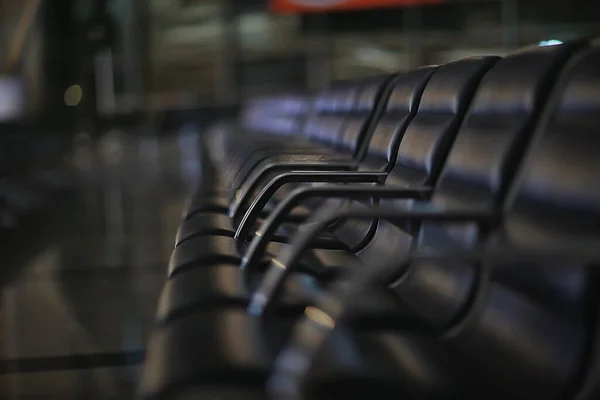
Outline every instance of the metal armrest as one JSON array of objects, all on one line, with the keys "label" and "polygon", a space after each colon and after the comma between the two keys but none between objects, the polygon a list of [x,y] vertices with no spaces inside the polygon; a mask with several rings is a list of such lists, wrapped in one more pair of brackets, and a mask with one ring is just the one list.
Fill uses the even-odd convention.
[{"label": "metal armrest", "polygon": [[277,258],[272,260],[259,287],[254,293],[248,308],[249,313],[260,315],[264,313],[276,300],[281,290],[282,284],[297,265],[300,257],[310,243],[312,238],[330,224],[341,219],[366,219],[377,218],[400,222],[470,222],[482,224],[491,224],[498,218],[489,212],[471,211],[458,211],[450,212],[446,210],[420,211],[401,211],[390,209],[379,208],[351,211],[336,211],[332,213],[329,209],[323,207],[310,221],[309,228],[301,231],[297,234],[292,242],[292,246],[285,248]]},{"label": "metal armrest", "polygon": [[[237,239],[246,237],[249,231],[253,226],[261,212],[268,203],[277,190],[287,183],[299,183],[303,182],[310,183],[324,182],[337,183],[355,183],[359,182],[372,183],[383,183],[388,174],[384,172],[343,172],[338,171],[332,172],[295,171],[281,174],[276,177],[268,183],[254,200],[250,207],[246,211],[238,227],[235,237]],[[234,214],[234,219],[238,216]]]},{"label": "metal armrest", "polygon": [[[255,152],[243,159],[243,161],[234,159],[231,164],[233,167],[229,168],[225,171],[227,179],[233,182],[243,182],[247,176],[251,174],[252,170],[257,167],[262,163],[269,162],[282,162],[286,163],[295,162],[303,162],[307,160],[298,159],[298,157],[316,157],[326,155],[331,156],[331,151],[324,148],[319,151],[319,149],[295,149],[283,149],[276,154],[272,154],[271,151],[266,151],[260,150]],[[283,159],[279,158],[283,156]]]},{"label": "metal armrest", "polygon": [[[362,185],[342,185],[338,186],[312,187],[299,188],[295,190],[279,203],[263,224],[250,243],[240,266],[243,270],[248,269],[252,266],[257,265],[257,261],[261,256],[268,245],[271,236],[294,208],[303,201],[312,197],[322,197],[360,200],[361,199],[379,199],[383,198],[394,199],[418,199],[431,194],[431,188],[422,188],[390,187],[386,186],[378,187],[366,187]],[[236,233],[236,237],[244,237],[248,233],[240,232],[244,220]],[[246,223],[246,227],[252,227],[252,224]],[[315,217],[321,214],[318,211]]]},{"label": "metal armrest", "polygon": [[230,216],[233,217],[238,214],[240,206],[245,203],[247,199],[257,187],[261,181],[267,174],[280,171],[285,172],[292,170],[323,171],[340,171],[356,169],[357,165],[351,162],[339,161],[325,162],[327,161],[306,161],[304,162],[274,162],[266,164],[256,171],[251,174],[243,183],[236,192],[235,197],[230,208]]}]

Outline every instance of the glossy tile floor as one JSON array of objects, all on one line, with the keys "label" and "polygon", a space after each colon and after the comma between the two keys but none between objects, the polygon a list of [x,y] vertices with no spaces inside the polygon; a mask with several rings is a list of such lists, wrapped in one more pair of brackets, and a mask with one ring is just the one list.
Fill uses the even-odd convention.
[{"label": "glossy tile floor", "polygon": [[143,356],[144,345],[153,321],[157,298],[165,279],[165,272],[186,193],[198,170],[197,132],[188,129],[186,133],[164,139],[136,138],[113,132],[94,146],[84,137],[78,137],[72,158],[79,172],[74,188],[74,205],[62,207],[61,203],[49,211],[55,217],[53,222],[37,227],[15,246],[1,250],[0,299],[0,398],[8,400],[42,398],[128,399],[132,397]]}]

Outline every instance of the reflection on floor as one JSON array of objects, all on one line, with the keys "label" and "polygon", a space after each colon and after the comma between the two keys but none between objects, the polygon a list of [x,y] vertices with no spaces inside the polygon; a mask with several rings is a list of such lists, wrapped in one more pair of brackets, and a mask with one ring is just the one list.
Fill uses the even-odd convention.
[{"label": "reflection on floor", "polygon": [[8,249],[1,249],[0,298],[0,398],[9,400],[37,398],[129,399],[132,395],[143,354],[144,345],[153,320],[157,298],[165,279],[166,268],[187,188],[198,172],[197,133],[189,130],[177,136],[158,139],[129,137],[113,132],[94,146],[84,137],[78,137],[73,157],[79,172],[73,195],[48,211],[54,219]]}]

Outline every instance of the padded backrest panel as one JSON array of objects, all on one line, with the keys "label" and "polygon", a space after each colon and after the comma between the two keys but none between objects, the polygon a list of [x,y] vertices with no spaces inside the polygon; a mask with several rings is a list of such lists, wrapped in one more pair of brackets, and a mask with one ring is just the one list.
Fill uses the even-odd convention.
[{"label": "padded backrest panel", "polygon": [[392,88],[388,98],[382,100],[384,108],[383,113],[377,121],[368,142],[366,163],[369,169],[377,169],[387,166],[395,143],[404,132],[408,123],[417,110],[425,86],[437,67],[424,67],[402,74],[395,78],[391,84]]},{"label": "padded backrest panel", "polygon": [[[581,43],[570,43],[559,46],[530,48],[511,54],[497,63],[484,78],[476,94],[470,109],[457,135],[431,200],[433,207],[453,210],[460,209],[498,212],[506,197],[509,183],[513,181],[516,168],[520,164],[551,91],[556,85],[557,77],[574,51],[581,47]],[[482,230],[474,223],[461,223],[440,225],[427,223],[420,228],[420,244],[426,247],[448,245],[470,247],[476,243]]]},{"label": "padded backrest panel", "polygon": [[438,204],[445,207],[490,208],[494,207],[500,202],[528,143],[538,118],[559,73],[568,58],[581,45],[571,43],[557,46],[530,48],[510,55],[498,62],[483,79],[449,155],[433,200]]},{"label": "padded backrest panel", "polygon": [[[575,251],[586,252],[597,249],[600,241],[600,161],[598,154],[600,147],[600,48],[596,47],[575,58],[559,85],[557,92],[551,101],[552,105],[535,134],[530,151],[507,200],[503,230],[494,235],[494,239],[502,248],[507,246],[544,252],[566,248]],[[577,261],[571,261],[546,259],[541,262],[532,262],[500,265],[495,268],[498,279],[548,307],[556,314],[561,313],[573,321],[579,319],[582,324],[588,324],[590,294],[598,291],[597,268]]]},{"label": "padded backrest panel", "polygon": [[506,231],[512,241],[540,248],[554,247],[564,245],[566,240],[572,246],[598,246],[600,235],[600,129],[600,48],[595,47],[580,58],[568,73],[564,90],[556,101],[556,107],[539,137],[534,143],[518,180],[518,188],[511,195],[512,204],[508,204]]},{"label": "padded backrest panel", "polygon": [[444,162],[468,106],[482,77],[498,59],[498,57],[477,57],[449,63],[439,67],[427,84],[423,93],[416,115],[412,118],[400,140],[399,148],[396,155],[392,150],[388,150],[388,157],[392,162],[395,158],[395,165],[387,182],[397,183],[433,184]]},{"label": "padded backrest panel", "polygon": [[[367,156],[360,169],[371,170],[390,170],[390,152],[395,143],[403,134],[407,125],[416,112],[424,89],[437,67],[425,67],[400,75],[391,82],[391,92],[387,99],[382,99],[384,109],[381,116],[376,122],[367,150]],[[368,233],[373,226],[371,221],[365,220],[353,220],[345,223],[336,229],[336,237],[355,250],[360,249],[366,242],[365,238],[369,237]]]},{"label": "padded backrest panel", "polygon": [[360,159],[364,158],[364,154],[366,150],[366,146],[371,135],[374,124],[383,110],[382,97],[387,97],[386,89],[393,76],[384,76],[370,79],[361,82],[361,86],[356,101],[340,134],[337,140],[337,147],[342,150],[354,154]]}]

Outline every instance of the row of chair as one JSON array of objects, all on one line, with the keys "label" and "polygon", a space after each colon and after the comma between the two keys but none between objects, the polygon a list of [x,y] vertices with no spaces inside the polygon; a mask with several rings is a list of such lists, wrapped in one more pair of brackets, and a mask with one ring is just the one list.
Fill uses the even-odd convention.
[{"label": "row of chair", "polygon": [[168,278],[158,304],[156,326],[150,338],[139,393],[145,399],[220,398],[350,398],[473,399],[594,399],[600,396],[599,266],[600,212],[600,40],[579,40],[555,46],[526,48],[503,57],[475,57],[388,76],[336,84],[322,93],[286,94],[252,102],[242,111],[239,121],[224,121],[212,127],[203,145],[204,163],[201,181],[182,218],[168,270]]}]

